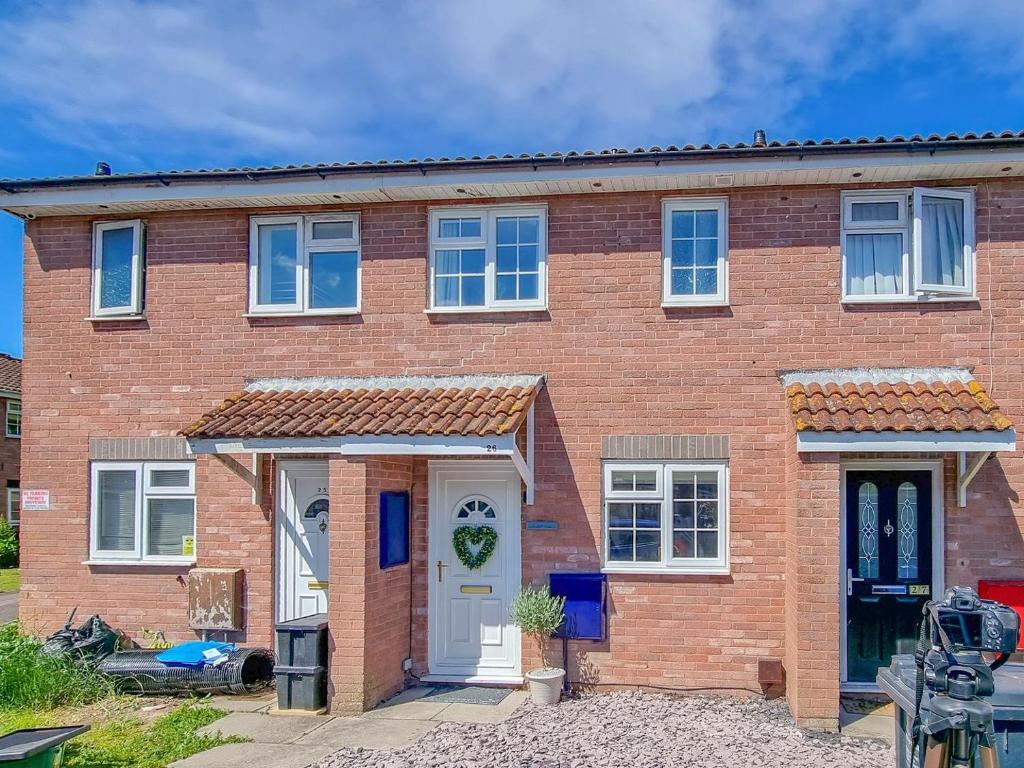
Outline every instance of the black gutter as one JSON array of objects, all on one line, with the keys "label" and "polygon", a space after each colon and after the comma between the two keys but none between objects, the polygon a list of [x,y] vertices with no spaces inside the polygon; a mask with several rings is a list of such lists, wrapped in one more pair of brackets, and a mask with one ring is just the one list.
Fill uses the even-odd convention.
[{"label": "black gutter", "polygon": [[180,182],[186,183],[295,178],[313,176],[326,180],[329,176],[403,173],[472,170],[555,167],[576,167],[627,164],[639,165],[684,162],[700,159],[729,159],[746,160],[762,158],[803,157],[808,155],[879,154],[909,154],[1024,148],[1024,134],[1010,138],[964,139],[928,141],[846,142],[754,147],[704,148],[642,152],[600,152],[469,159],[382,163],[369,162],[338,165],[220,171],[198,171],[139,173],[108,176],[89,176],[30,180],[0,180],[0,189],[10,194],[56,188],[133,185],[155,183],[167,186]]}]

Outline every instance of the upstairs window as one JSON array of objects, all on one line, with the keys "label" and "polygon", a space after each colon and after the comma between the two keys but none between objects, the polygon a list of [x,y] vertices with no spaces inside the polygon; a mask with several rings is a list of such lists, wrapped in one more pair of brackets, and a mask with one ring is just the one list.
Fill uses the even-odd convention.
[{"label": "upstairs window", "polygon": [[969,190],[917,188],[882,192],[847,192],[842,195],[842,298],[847,302],[907,301],[966,298],[974,296],[975,233],[974,228],[974,193]]},{"label": "upstairs window", "polygon": [[361,278],[359,228],[359,214],[330,214],[310,216],[264,216],[251,218],[250,231],[250,313],[255,314],[356,314],[360,310]]},{"label": "upstairs window", "polygon": [[92,464],[91,560],[100,561],[130,561],[178,563],[195,561],[195,465],[190,462],[104,462]]},{"label": "upstairs window", "polygon": [[141,220],[112,222],[98,222],[94,224],[92,269],[93,273],[92,300],[92,316],[99,317],[137,316],[142,314],[144,306],[145,240],[145,227]]},{"label": "upstairs window", "polygon": [[12,400],[7,400],[6,404],[5,433],[8,438],[20,438],[22,429],[22,407],[20,401]]},{"label": "upstairs window", "polygon": [[721,305],[727,303],[727,202],[723,199],[680,199],[665,201],[663,205],[663,306]]},{"label": "upstairs window", "polygon": [[432,211],[430,218],[430,309],[439,312],[523,310],[546,308],[546,211],[543,207],[497,206],[490,208],[446,208]]}]

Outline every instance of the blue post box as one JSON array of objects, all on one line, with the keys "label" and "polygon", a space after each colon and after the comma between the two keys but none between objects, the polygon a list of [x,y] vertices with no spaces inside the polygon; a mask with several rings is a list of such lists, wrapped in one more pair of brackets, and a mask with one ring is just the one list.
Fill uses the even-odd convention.
[{"label": "blue post box", "polygon": [[550,591],[553,595],[565,597],[565,620],[556,635],[565,639],[603,641],[607,636],[607,620],[606,575],[599,573],[552,573],[549,578]]}]

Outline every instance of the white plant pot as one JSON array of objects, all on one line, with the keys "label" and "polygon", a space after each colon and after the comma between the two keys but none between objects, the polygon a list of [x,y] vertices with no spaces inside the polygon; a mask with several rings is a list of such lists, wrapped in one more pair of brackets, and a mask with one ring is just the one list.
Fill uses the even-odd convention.
[{"label": "white plant pot", "polygon": [[529,671],[526,676],[532,699],[535,704],[545,706],[557,704],[560,700],[563,681],[566,673],[562,668],[546,668]]}]

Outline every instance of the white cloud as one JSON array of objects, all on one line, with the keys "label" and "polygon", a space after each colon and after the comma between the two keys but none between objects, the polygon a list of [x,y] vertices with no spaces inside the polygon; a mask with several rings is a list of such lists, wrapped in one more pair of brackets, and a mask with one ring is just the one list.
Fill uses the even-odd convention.
[{"label": "white cloud", "polygon": [[795,125],[793,110],[823,87],[877,61],[877,55],[914,56],[941,40],[960,40],[964,51],[985,50],[1007,49],[998,66],[1024,68],[1018,15],[1009,2],[993,4],[995,24],[971,18],[970,9],[955,1],[892,11],[865,0],[678,1],[550,0],[405,0],[401,2],[242,2],[238,0],[85,0],[53,7],[23,6],[0,24],[0,100],[28,107],[40,131],[123,158],[151,157],[162,146],[193,147],[192,156],[232,159],[268,155],[282,160],[393,157],[424,153],[498,151],[694,141],[723,134],[736,141],[758,126]]}]

